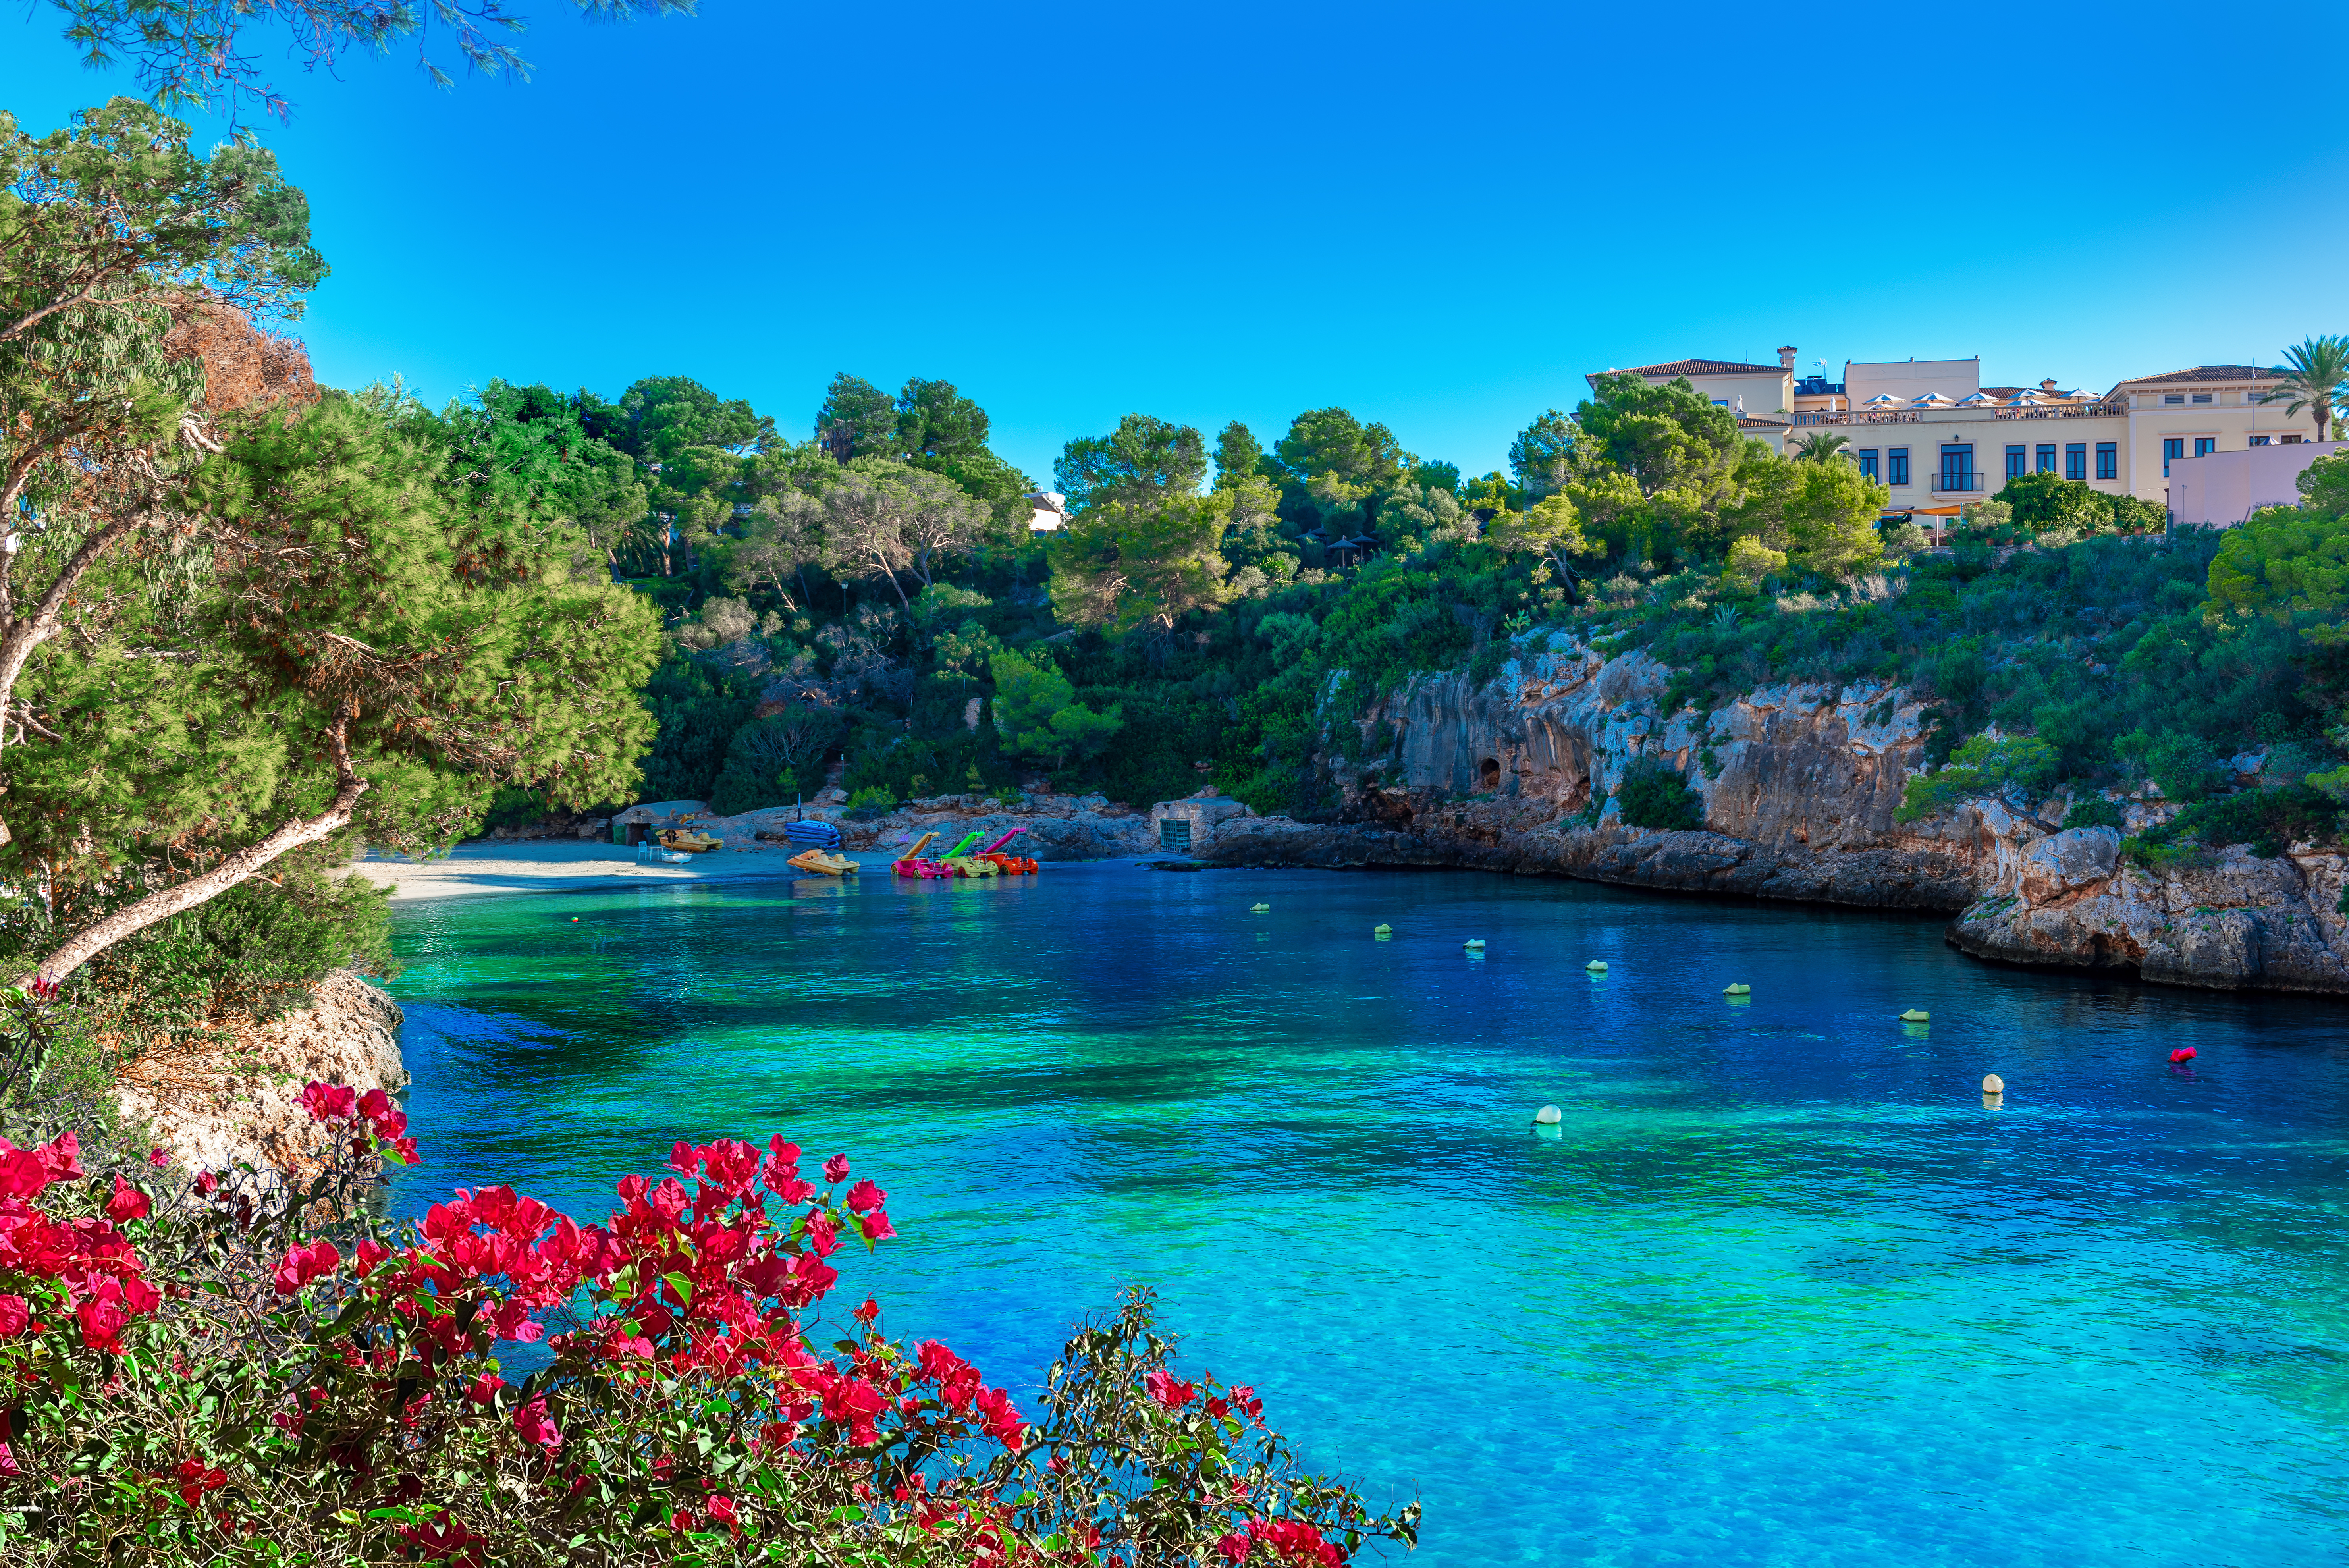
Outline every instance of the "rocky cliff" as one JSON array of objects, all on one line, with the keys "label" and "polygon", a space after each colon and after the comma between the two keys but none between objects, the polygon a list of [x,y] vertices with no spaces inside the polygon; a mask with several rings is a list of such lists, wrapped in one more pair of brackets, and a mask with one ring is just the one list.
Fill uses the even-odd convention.
[{"label": "rocky cliff", "polygon": [[262,1169],[306,1171],[314,1151],[310,1119],[298,1097],[311,1079],[397,1091],[408,1082],[398,1036],[402,1012],[388,995],[349,971],[336,971],[316,985],[308,1005],[264,1023],[240,1023],[222,1040],[166,1046],[127,1066],[119,1079],[118,1099],[126,1119],[145,1123],[173,1160],[192,1169],[225,1170],[241,1160]]},{"label": "rocky cliff", "polygon": [[[1459,866],[1571,876],[1638,887],[1954,913],[1949,940],[1969,953],[2016,963],[2135,968],[2147,979],[2183,985],[2349,992],[2349,921],[2333,911],[2344,881],[2340,855],[2300,849],[2280,861],[2232,851],[2203,868],[2155,874],[2120,863],[2112,830],[2061,831],[1991,799],[1905,826],[1892,820],[1909,774],[1923,763],[1923,705],[1893,684],[1765,686],[1712,713],[1663,709],[1671,672],[1640,652],[1609,659],[1568,636],[1555,634],[1480,686],[1457,674],[1414,680],[1362,719],[1361,764],[1332,761],[1342,802],[1332,821],[1245,817],[1216,821],[1192,849],[1219,863]],[[1612,793],[1640,758],[1656,757],[1684,771],[1704,801],[1704,830],[1648,830],[1623,824]],[[2153,813],[2131,802],[2132,824]]]}]

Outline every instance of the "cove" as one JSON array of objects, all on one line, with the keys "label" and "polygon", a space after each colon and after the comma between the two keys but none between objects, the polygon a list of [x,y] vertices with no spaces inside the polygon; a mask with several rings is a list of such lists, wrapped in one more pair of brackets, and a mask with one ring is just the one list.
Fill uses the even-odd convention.
[{"label": "cove", "polygon": [[[1270,1417],[1316,1467],[1358,1478],[1373,1502],[1423,1499],[1424,1564],[2297,1564],[2331,1558],[2349,1527],[2349,1247],[2342,1222],[2349,1057],[2338,1004],[2187,991],[1990,966],[1947,949],[1940,919],[1734,903],[1467,872],[1157,873],[1105,862],[1000,882],[776,880],[396,905],[412,1121],[430,1163],[400,1176],[394,1202],[411,1212],[454,1186],[502,1182],[600,1220],[621,1174],[656,1171],[676,1139],[786,1134],[817,1158],[839,1150],[885,1188],[901,1239],[844,1262],[838,1312],[875,1293],[894,1336],[944,1338],[1015,1389],[1039,1376],[1071,1322],[1149,1283],[1190,1364],[1260,1387]],[[1565,1111],[1554,1140],[1527,1125],[1546,1100]],[[2002,1075],[2006,1104],[1986,1111],[1978,1082]]]}]

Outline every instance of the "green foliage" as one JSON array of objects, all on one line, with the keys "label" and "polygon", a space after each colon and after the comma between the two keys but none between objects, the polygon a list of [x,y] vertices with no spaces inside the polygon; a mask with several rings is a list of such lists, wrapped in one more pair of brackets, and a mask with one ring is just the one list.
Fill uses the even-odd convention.
[{"label": "green foliage", "polygon": [[[1722,512],[1722,524],[1738,535],[1738,545],[1753,540],[1761,549],[1731,550],[1731,571],[1742,583],[1753,583],[1781,570],[1842,579],[1871,569],[1879,562],[1884,548],[1875,522],[1889,500],[1890,490],[1849,462],[1779,458],[1764,450],[1750,454],[1738,471],[1743,497]],[[1771,555],[1778,558],[1777,566],[1764,564]]]},{"label": "green foliage", "polygon": [[2304,499],[2299,507],[2262,507],[2239,526],[2225,531],[2209,570],[2208,586],[2213,607],[2240,614],[2313,612],[2332,619],[2349,605],[2349,455],[2318,459],[2297,480]]},{"label": "green foliage", "polygon": [[2222,780],[2222,775],[2208,747],[2196,736],[2173,730],[2152,735],[2140,729],[2116,741],[2117,754],[2141,762],[2147,776],[2159,786],[2165,799],[2180,803],[2203,801]]},{"label": "green foliage", "polygon": [[1231,514],[1233,491],[1218,490],[1204,495],[1172,489],[1162,493],[1097,500],[1078,512],[1049,545],[1053,607],[1062,619],[1077,626],[1106,628],[1112,635],[1146,628],[1167,634],[1186,614],[1220,605],[1231,595],[1225,581],[1230,568],[1220,549]]},{"label": "green foliage", "polygon": [[1057,768],[1097,755],[1123,725],[1123,709],[1115,705],[1099,713],[1079,703],[1073,685],[1051,664],[1033,665],[1018,654],[1009,651],[994,655],[989,665],[997,693],[994,707],[995,727],[1005,749],[1013,755],[1050,760]]},{"label": "green foliage", "polygon": [[1205,439],[1195,428],[1174,425],[1145,415],[1129,414],[1109,436],[1071,439],[1055,466],[1055,483],[1073,512],[1111,501],[1145,507],[1165,496],[1187,496],[1197,490],[1207,472]]},{"label": "green foliage", "polygon": [[832,709],[794,705],[782,712],[746,722],[734,731],[723,762],[713,779],[707,799],[715,814],[729,815],[790,803],[821,789],[830,758],[838,750],[845,726],[841,716]]},{"label": "green foliage", "polygon": [[2196,802],[2166,822],[2130,841],[2127,846],[2142,862],[2159,863],[2162,851],[2246,844],[2256,856],[2281,857],[2294,841],[2336,842],[2341,830],[2341,805],[2328,795],[2302,781],[2271,788],[2256,789]]},{"label": "green foliage", "polygon": [[852,793],[846,803],[846,813],[853,817],[867,817],[885,813],[895,809],[898,799],[886,787],[868,786]]},{"label": "green foliage", "polygon": [[2126,825],[2126,816],[2121,807],[2114,801],[2098,799],[2077,800],[2068,810],[2060,825],[2061,829],[2100,828],[2123,829]]},{"label": "green foliage", "polygon": [[1894,820],[1907,823],[1951,808],[1970,798],[2002,795],[2010,789],[2027,792],[2044,786],[2055,774],[2060,758],[2055,748],[2036,737],[1995,738],[1980,734],[1957,748],[1948,766],[1910,779]]},{"label": "green foliage", "polygon": [[2013,522],[2031,531],[2062,528],[2086,533],[2110,529],[2114,520],[2112,499],[2084,482],[2068,480],[2052,471],[2036,471],[2009,478],[1993,500],[2009,507]]},{"label": "green foliage", "polygon": [[1674,556],[1725,549],[1730,535],[1722,514],[1744,497],[1737,471],[1749,454],[1730,410],[1714,407],[1683,377],[1658,387],[1628,372],[1599,377],[1592,397],[1578,406],[1574,418],[1583,436],[1574,449],[1583,462],[1566,486],[1588,531],[1630,558]]},{"label": "green foliage", "polygon": [[717,777],[727,758],[735,731],[749,718],[757,700],[755,686],[744,677],[718,672],[682,654],[672,650],[649,677],[644,696],[657,725],[652,746],[643,762],[639,798],[653,800],[709,800]]},{"label": "green foliage", "polygon": [[1621,820],[1630,826],[1660,830],[1702,830],[1706,825],[1702,798],[1678,770],[1657,758],[1643,757],[1634,761],[1615,793]]}]

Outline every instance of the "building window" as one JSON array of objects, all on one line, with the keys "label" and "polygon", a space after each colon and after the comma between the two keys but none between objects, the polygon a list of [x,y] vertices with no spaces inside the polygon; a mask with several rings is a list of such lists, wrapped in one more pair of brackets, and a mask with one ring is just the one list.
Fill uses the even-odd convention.
[{"label": "building window", "polygon": [[2181,438],[2165,438],[2163,441],[2163,476],[2167,479],[2170,473],[2170,464],[2173,459],[2180,459],[2184,457],[2185,440]]},{"label": "building window", "polygon": [[2302,436],[2295,434],[2285,434],[2280,438],[2280,445],[2302,444],[2305,438]]},{"label": "building window", "polygon": [[2054,473],[2056,468],[2056,448],[2054,443],[2039,444],[2036,449],[2036,472]]},{"label": "building window", "polygon": [[1873,480],[1878,477],[1878,449],[1863,449],[1857,450],[1857,459],[1861,472],[1865,478]]},{"label": "building window", "polygon": [[1889,469],[1888,483],[1893,487],[1906,487],[1910,483],[1909,462],[1909,448],[1893,448],[1887,450]]},{"label": "building window", "polygon": [[2209,455],[2216,450],[2218,444],[2216,438],[2195,438],[2194,442],[2194,456],[2200,457]]},{"label": "building window", "polygon": [[2101,480],[2117,480],[2117,442],[2101,442],[2096,445],[2096,478]]},{"label": "building window", "polygon": [[2271,440],[2271,437],[2261,435],[2249,437],[2249,445],[2252,447],[2264,447],[2270,445]]},{"label": "building window", "polygon": [[1970,492],[1978,488],[1973,472],[1974,448],[1971,443],[1947,443],[1940,447],[1940,466],[1939,489],[1946,492]]},{"label": "building window", "polygon": [[2005,448],[2006,463],[2005,472],[2008,479],[2020,477],[2025,473],[2026,447],[2018,445],[2010,445]]},{"label": "building window", "polygon": [[2162,397],[2162,401],[2165,406],[2178,405],[2183,405],[2185,401],[2184,394],[2167,394]]},{"label": "building window", "polygon": [[2195,404],[2209,404],[2213,402],[2213,395],[2207,393],[2191,395],[2191,402]]},{"label": "building window", "polygon": [[1712,407],[1725,408],[1729,407],[1729,401],[1725,399],[1712,399]]},{"label": "building window", "polygon": [[2085,482],[2087,476],[2086,447],[2085,443],[2073,443],[2065,446],[2065,479],[2077,482]]}]

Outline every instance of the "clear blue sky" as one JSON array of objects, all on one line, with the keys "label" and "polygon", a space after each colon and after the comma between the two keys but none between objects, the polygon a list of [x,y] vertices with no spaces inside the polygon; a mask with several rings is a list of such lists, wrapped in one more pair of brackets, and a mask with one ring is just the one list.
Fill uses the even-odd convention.
[{"label": "clear blue sky", "polygon": [[[2015,8],[1565,5],[817,6],[704,0],[699,17],[585,27],[564,0],[522,0],[534,81],[431,88],[406,52],[289,83],[295,116],[264,131],[311,199],[332,275],[302,325],[322,378],[349,386],[398,373],[435,402],[496,377],[616,394],[639,375],[688,373],[805,437],[824,381],[844,368],[895,389],[909,374],[950,379],[991,411],[998,449],[1041,480],[1063,441],[1138,410],[1215,429],[1237,416],[1268,441],[1302,408],[1339,403],[1472,474],[1502,465],[1512,433],[1547,406],[1572,407],[1588,370],[1692,355],[1769,360],[1784,342],[1812,360],[1982,356],[1986,379],[2095,385],[2201,361],[2268,360],[2307,334],[2349,330],[2349,171],[2335,72],[2349,19],[2313,5],[2254,20],[2220,6],[2086,5]],[[0,103],[37,131],[131,82],[79,68],[42,4],[0,21]]]}]

